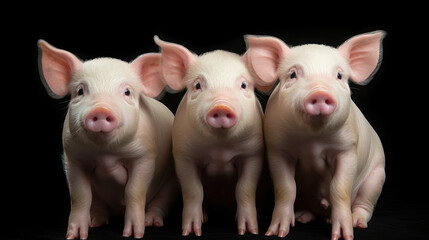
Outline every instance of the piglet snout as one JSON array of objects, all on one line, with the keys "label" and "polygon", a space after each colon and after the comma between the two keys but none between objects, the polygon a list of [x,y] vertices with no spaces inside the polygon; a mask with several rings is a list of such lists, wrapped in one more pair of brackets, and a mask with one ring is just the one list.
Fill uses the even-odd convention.
[{"label": "piglet snout", "polygon": [[87,129],[93,132],[105,132],[107,133],[112,131],[116,128],[117,124],[117,120],[113,113],[112,114],[111,110],[105,107],[98,107],[90,111],[90,112],[86,117],[85,121],[85,125]]},{"label": "piglet snout", "polygon": [[323,92],[316,92],[307,97],[304,102],[304,106],[305,110],[308,114],[312,116],[325,115],[329,115],[335,111],[337,104],[333,97],[328,94],[329,93]]},{"label": "piglet snout", "polygon": [[235,113],[231,108],[227,106],[222,104],[217,104],[219,105],[216,105],[208,112],[206,116],[206,120],[209,126],[213,128],[231,128],[235,125],[237,121],[237,117]]}]

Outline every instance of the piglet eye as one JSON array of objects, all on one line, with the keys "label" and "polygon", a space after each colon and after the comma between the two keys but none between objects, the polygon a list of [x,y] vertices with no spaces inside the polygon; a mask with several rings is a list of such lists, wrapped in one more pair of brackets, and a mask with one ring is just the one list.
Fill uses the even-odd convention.
[{"label": "piglet eye", "polygon": [[337,75],[337,79],[341,80],[342,78],[342,73],[338,72]]},{"label": "piglet eye", "polygon": [[294,70],[290,75],[290,79],[294,79],[298,76],[296,76],[296,72]]},{"label": "piglet eye", "polygon": [[195,85],[195,89],[198,90],[202,89],[201,88],[201,83],[197,82]]},{"label": "piglet eye", "polygon": [[124,90],[126,91],[124,92],[125,96],[130,96],[131,94],[131,92],[128,88]]},{"label": "piglet eye", "polygon": [[246,82],[242,82],[241,85],[241,89],[246,89],[247,87],[247,83]]},{"label": "piglet eye", "polygon": [[77,91],[77,93],[79,96],[83,96],[84,95],[84,91],[83,87],[79,87]]}]

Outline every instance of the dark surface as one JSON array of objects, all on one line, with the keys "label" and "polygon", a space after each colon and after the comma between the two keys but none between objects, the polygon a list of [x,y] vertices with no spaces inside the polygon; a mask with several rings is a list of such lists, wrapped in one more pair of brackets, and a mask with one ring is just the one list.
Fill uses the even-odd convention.
[{"label": "dark surface", "polygon": [[[40,81],[37,66],[37,40],[43,38],[55,46],[70,51],[85,60],[103,56],[108,56],[130,61],[142,53],[159,51],[152,39],[156,33],[161,39],[182,44],[198,54],[216,49],[223,49],[242,54],[246,49],[243,39],[244,34],[268,35],[277,36],[291,46],[307,43],[320,43],[333,46],[337,46],[354,35],[380,29],[385,30],[388,34],[384,41],[383,63],[370,84],[364,87],[352,85],[353,99],[378,133],[383,143],[386,156],[387,181],[373,217],[367,229],[354,229],[355,239],[429,239],[429,214],[427,202],[428,177],[427,170],[427,81],[427,34],[423,24],[424,14],[419,13],[419,6],[382,9],[367,6],[354,12],[343,8],[308,12],[290,5],[280,9],[270,5],[259,7],[252,13],[242,10],[219,10],[214,14],[206,13],[204,9],[190,13],[176,12],[170,15],[163,11],[166,6],[143,9],[139,6],[136,14],[127,13],[134,7],[128,6],[126,10],[115,8],[108,12],[98,8],[89,10],[75,3],[57,9],[52,6],[43,6],[39,4],[24,9],[19,6],[10,7],[7,19],[1,19],[4,26],[2,30],[2,118],[3,136],[8,142],[2,146],[1,182],[1,212],[0,239],[65,239],[69,209],[69,197],[61,162],[61,130],[67,107],[67,99],[54,100],[49,97]],[[237,235],[233,212],[225,213],[209,212],[209,222],[203,225],[203,237],[197,239],[277,239],[263,236],[269,225],[273,203],[272,194],[267,194],[267,200],[259,209],[259,236],[247,234],[242,237]],[[179,200],[162,228],[147,228],[145,239],[195,239],[194,235],[187,238],[181,238],[181,204]],[[330,239],[330,225],[320,219],[307,225],[297,224],[285,239]],[[90,230],[88,239],[121,239],[123,218],[112,218],[109,225]],[[167,94],[162,101],[174,111],[183,94]],[[266,103],[267,97],[261,96],[261,103]]]},{"label": "dark surface", "polygon": [[[387,239],[391,240],[398,239],[428,239],[429,233],[428,229],[429,221],[428,216],[429,212],[427,206],[407,200],[401,200],[393,198],[387,198],[384,193],[380,200],[379,204],[367,229],[354,229],[354,235],[355,239]],[[237,234],[236,225],[234,221],[234,213],[209,213],[209,221],[203,224],[203,237],[196,237],[192,235],[188,237],[180,237],[181,227],[181,204],[176,204],[171,216],[166,219],[164,227],[159,228],[151,227],[146,229],[144,239],[239,239],[281,239],[276,237],[267,237],[263,235],[267,229],[270,221],[267,209],[265,209],[259,217],[259,221],[260,235],[254,235],[246,233],[243,237]],[[46,215],[43,216],[43,222],[31,223],[27,222],[18,224],[22,227],[15,225],[13,230],[6,231],[6,235],[2,235],[8,239],[65,239],[67,216],[57,217],[46,219]],[[306,239],[330,239],[331,225],[327,224],[322,218],[307,224],[297,223],[286,238],[291,240]],[[89,234],[89,239],[129,239],[121,237],[123,226],[123,221],[122,217],[115,217],[110,220],[109,224],[98,228],[90,229]],[[57,209],[65,212],[65,209]]]}]

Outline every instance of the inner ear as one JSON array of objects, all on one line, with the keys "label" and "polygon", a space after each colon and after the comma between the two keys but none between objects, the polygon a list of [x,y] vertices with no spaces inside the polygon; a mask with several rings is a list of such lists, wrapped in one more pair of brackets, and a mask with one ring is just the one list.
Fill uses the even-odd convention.
[{"label": "inner ear", "polygon": [[185,87],[185,83],[183,80],[189,67],[195,64],[198,58],[198,56],[193,53],[183,46],[173,43],[163,41],[156,36],[155,35],[154,40],[157,45],[161,47],[161,74],[169,87],[176,91],[180,91]]},{"label": "inner ear", "polygon": [[161,94],[166,84],[162,80],[160,74],[160,54],[156,53],[147,53],[149,54],[144,54],[138,57],[130,64],[132,69],[138,76],[140,80],[143,85],[141,91],[147,96],[154,98]]},{"label": "inner ear", "polygon": [[358,84],[363,85],[367,84],[378,69],[380,65],[382,57],[382,41],[386,33],[382,31],[377,31],[370,33],[362,34],[351,38],[344,43],[338,47],[338,50],[343,57],[348,61],[350,68],[350,79],[354,82]]},{"label": "inner ear", "polygon": [[38,40],[39,54],[39,59],[38,63],[40,76],[43,83],[51,97],[56,98],[61,98],[67,95],[69,91],[69,85],[73,74],[74,74],[80,70],[82,66],[82,62],[73,54],[64,50],[56,48],[51,45],[43,40]]}]

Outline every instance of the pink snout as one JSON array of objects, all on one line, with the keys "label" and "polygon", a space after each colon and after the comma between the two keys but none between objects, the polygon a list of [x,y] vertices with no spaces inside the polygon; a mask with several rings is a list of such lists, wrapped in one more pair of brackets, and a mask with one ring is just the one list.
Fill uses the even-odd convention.
[{"label": "pink snout", "polygon": [[94,109],[86,116],[85,123],[85,125],[87,129],[93,132],[103,132],[107,133],[112,131],[116,128],[117,124],[117,120],[113,113],[108,108],[102,107],[98,107]]},{"label": "pink snout", "polygon": [[331,97],[328,93],[324,92],[316,92],[312,94],[304,101],[304,106],[305,110],[308,114],[312,116],[325,115],[329,115],[335,111],[337,104],[333,97]]},{"label": "pink snout", "polygon": [[237,121],[237,117],[233,110],[229,107],[225,105],[221,104],[217,104],[219,105],[216,105],[208,112],[206,116],[206,120],[209,126],[213,128],[231,128],[235,125]]}]

